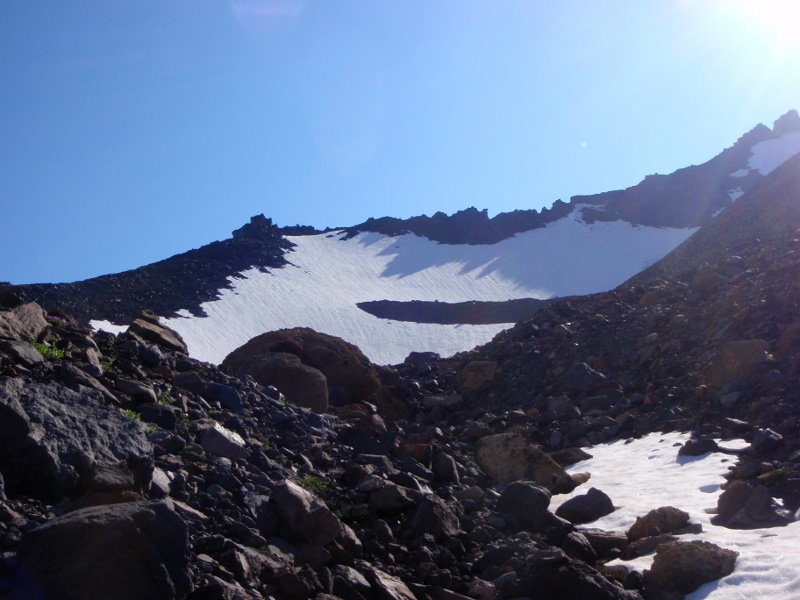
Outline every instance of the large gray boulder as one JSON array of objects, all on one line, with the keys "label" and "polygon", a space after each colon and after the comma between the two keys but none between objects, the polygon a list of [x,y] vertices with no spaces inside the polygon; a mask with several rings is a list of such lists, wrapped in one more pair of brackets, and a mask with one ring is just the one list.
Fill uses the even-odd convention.
[{"label": "large gray boulder", "polygon": [[8,492],[29,494],[44,501],[56,502],[86,484],[98,464],[114,465],[124,462],[142,487],[148,486],[153,470],[153,449],[139,423],[126,417],[117,410],[104,407],[102,396],[96,391],[83,388],[81,394],[59,384],[25,384],[20,379],[2,378],[0,382],[0,471],[4,476]]},{"label": "large gray boulder", "polygon": [[24,536],[20,546],[20,565],[9,599],[14,600],[36,598],[82,600],[105,598],[119,600],[174,600],[187,597],[191,584],[189,573],[189,540],[187,527],[168,500],[96,506],[71,512],[33,529]]},{"label": "large gray boulder", "polygon": [[289,539],[307,543],[314,545],[325,546],[342,534],[343,528],[342,523],[323,501],[307,490],[290,481],[286,480],[273,489],[271,499],[273,507]]}]

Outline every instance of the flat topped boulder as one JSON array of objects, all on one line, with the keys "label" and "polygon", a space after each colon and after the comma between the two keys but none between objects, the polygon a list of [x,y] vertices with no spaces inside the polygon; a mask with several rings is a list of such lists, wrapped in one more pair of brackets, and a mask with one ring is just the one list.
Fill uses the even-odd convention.
[{"label": "flat topped boulder", "polygon": [[148,312],[143,312],[129,326],[128,331],[144,340],[155,344],[164,348],[185,354],[188,354],[188,349],[186,344],[180,335],[175,331],[165,325],[161,324],[158,317]]},{"label": "flat topped boulder", "polygon": [[568,493],[577,486],[569,474],[539,447],[519,434],[502,433],[483,437],[476,443],[475,454],[476,460],[483,471],[500,484],[507,484],[521,480],[530,480],[554,493]]},{"label": "flat topped boulder", "polygon": [[254,338],[232,352],[224,359],[222,366],[240,374],[249,373],[256,379],[256,374],[248,372],[256,357],[270,353],[276,353],[294,355],[304,364],[321,372],[326,378],[331,404],[342,405],[358,402],[373,402],[380,389],[380,381],[378,373],[374,366],[358,347],[345,341],[340,338],[317,332],[309,328],[294,328],[265,333]]}]

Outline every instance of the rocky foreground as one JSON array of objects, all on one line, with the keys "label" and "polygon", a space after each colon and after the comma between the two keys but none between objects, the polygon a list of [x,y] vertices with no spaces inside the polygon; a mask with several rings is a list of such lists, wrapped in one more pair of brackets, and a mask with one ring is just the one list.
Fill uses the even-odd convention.
[{"label": "rocky foreground", "polygon": [[[0,544],[0,598],[54,598],[311,598],[330,599],[673,598],[733,571],[736,554],[709,544],[676,542],[675,534],[696,529],[678,507],[657,507],[627,532],[602,532],[583,525],[613,510],[611,499],[595,488],[559,508],[557,516],[548,510],[551,494],[574,490],[587,476],[570,477],[560,467],[586,456],[569,437],[537,446],[530,431],[546,429],[548,409],[563,422],[585,423],[599,437],[609,437],[608,426],[618,427],[620,398],[583,394],[578,405],[567,397],[549,397],[546,410],[485,411],[475,403],[498,365],[489,360],[441,361],[420,354],[393,368],[372,366],[356,348],[340,340],[302,329],[265,334],[231,355],[221,369],[189,358],[179,337],[145,314],[120,336],[94,332],[28,302],[0,312]],[[757,505],[749,483],[741,481],[719,516],[741,526],[785,523],[793,517],[761,492]],[[637,556],[658,550],[653,569],[643,574],[602,568],[609,558]],[[575,368],[570,380],[594,392],[609,385],[589,367]],[[769,450],[780,441],[761,432],[750,455]],[[624,413],[636,417],[636,398]],[[707,444],[684,451],[713,451]]]}]

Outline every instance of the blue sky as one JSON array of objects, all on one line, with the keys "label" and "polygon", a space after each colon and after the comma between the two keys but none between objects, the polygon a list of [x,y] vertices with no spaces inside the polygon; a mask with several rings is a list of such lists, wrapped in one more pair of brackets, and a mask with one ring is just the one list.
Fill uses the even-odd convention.
[{"label": "blue sky", "polygon": [[603,1],[475,0],[138,0],[131,3],[85,0],[81,2],[5,2],[0,5],[0,280],[15,283],[72,281],[133,268],[221,239],[260,212],[282,225],[308,224],[320,227],[356,224],[370,217],[449,213],[471,206],[496,212],[549,206],[558,198],[628,187],[650,173],[665,173],[710,159],[759,122],[769,124],[791,108],[800,108],[800,46],[790,28],[800,17],[793,1],[704,0]]}]

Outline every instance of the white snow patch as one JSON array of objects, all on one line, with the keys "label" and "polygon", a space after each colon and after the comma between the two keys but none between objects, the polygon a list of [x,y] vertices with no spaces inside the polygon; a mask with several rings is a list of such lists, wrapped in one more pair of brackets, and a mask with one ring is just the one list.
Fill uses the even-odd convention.
[{"label": "white snow patch", "polygon": [[[788,600],[800,597],[800,523],[796,522],[785,527],[751,530],[732,530],[711,525],[708,510],[716,508],[724,473],[735,464],[736,457],[720,453],[713,453],[695,457],[677,457],[678,445],[685,443],[690,435],[681,433],[654,434],[627,443],[622,440],[588,449],[594,458],[569,467],[570,472],[591,472],[591,480],[568,495],[554,496],[550,507],[553,511],[571,496],[583,494],[592,486],[608,494],[619,510],[586,526],[609,530],[626,531],[638,517],[660,506],[673,506],[689,513],[693,522],[702,524],[704,530],[701,534],[680,536],[684,540],[700,539],[740,552],[734,572],[721,580],[706,584],[688,596],[686,600],[728,600],[762,598],[774,600]],[[623,564],[641,571],[650,567],[653,555],[630,561],[615,561],[610,564]],[[730,448],[742,447],[744,442],[720,442],[720,446]]]},{"label": "white snow patch", "polygon": [[748,166],[752,169],[757,169],[762,175],[766,175],[772,171],[794,155],[800,152],[800,132],[788,132],[775,139],[763,141],[757,144],[752,147],[752,155],[748,161]]},{"label": "white snow patch", "polygon": [[599,222],[589,225],[580,218],[580,205],[568,217],[491,245],[446,245],[413,235],[391,236],[366,232],[346,240],[341,233],[288,237],[297,247],[286,255],[291,265],[265,273],[254,268],[231,280],[232,289],[222,290],[218,300],[202,304],[208,318],[191,317],[187,312],[162,322],[180,333],[194,358],[215,363],[253,337],[267,331],[302,326],[342,338],[358,346],[373,361],[379,364],[397,364],[412,351],[434,351],[446,357],[487,342],[508,325],[448,325],[420,324],[379,319],[359,309],[355,303],[375,300],[463,302],[472,300],[487,301],[589,294],[609,290],[640,271],[643,265],[658,260],[696,230],[634,226],[625,222]]},{"label": "white snow patch", "polygon": [[740,188],[736,188],[727,191],[728,194],[731,202],[733,202],[739,198],[744,194],[744,191]]},{"label": "white snow patch", "polygon": [[91,320],[89,324],[96,331],[103,331],[117,335],[124,332],[128,330],[128,325],[118,325],[105,320]]},{"label": "white snow patch", "polygon": [[750,173],[751,169],[749,168],[743,168],[729,174],[729,176],[738,178],[747,176]]}]

